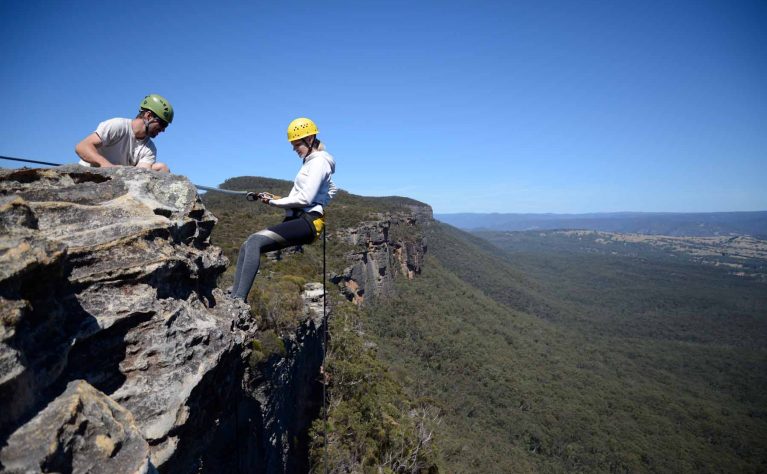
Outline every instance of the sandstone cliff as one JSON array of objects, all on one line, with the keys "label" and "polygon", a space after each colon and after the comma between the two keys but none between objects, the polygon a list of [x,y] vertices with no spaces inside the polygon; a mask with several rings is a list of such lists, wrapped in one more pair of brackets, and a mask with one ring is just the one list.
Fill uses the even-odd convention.
[{"label": "sandstone cliff", "polygon": [[0,395],[0,464],[7,472],[178,472],[286,472],[302,459],[291,455],[291,440],[305,431],[317,411],[316,383],[306,382],[317,374],[321,359],[321,315],[303,319],[280,358],[260,363],[258,375],[242,381],[251,344],[258,326],[245,305],[237,305],[215,288],[217,279],[229,262],[208,240],[216,218],[203,207],[193,186],[185,178],[126,168],[92,169],[70,166],[53,169],[0,170]]},{"label": "sandstone cliff", "polygon": [[[304,294],[305,307],[293,332],[261,332],[259,316],[224,296],[215,284],[229,262],[209,238],[217,220],[203,205],[193,186],[183,177],[127,168],[93,169],[69,166],[52,169],[0,170],[0,441],[0,469],[7,472],[296,472],[308,471],[309,426],[320,414],[322,386],[318,377],[323,351],[322,290],[309,283]],[[429,206],[418,206],[369,216],[373,219],[329,234],[346,249],[344,270],[330,275],[345,296],[359,304],[389,295],[396,278],[413,278],[420,272],[427,243],[417,229],[432,219]],[[263,349],[271,336],[278,350]]]},{"label": "sandstone cliff", "polygon": [[395,280],[398,276],[411,279],[420,273],[427,247],[426,237],[422,236],[417,226],[431,221],[431,210],[428,206],[414,207],[411,212],[378,215],[376,220],[364,222],[355,227],[343,229],[335,233],[332,237],[351,246],[355,249],[347,254],[347,259],[351,264],[338,275],[334,275],[332,281],[340,286],[343,293],[351,300],[360,305],[391,294]]}]

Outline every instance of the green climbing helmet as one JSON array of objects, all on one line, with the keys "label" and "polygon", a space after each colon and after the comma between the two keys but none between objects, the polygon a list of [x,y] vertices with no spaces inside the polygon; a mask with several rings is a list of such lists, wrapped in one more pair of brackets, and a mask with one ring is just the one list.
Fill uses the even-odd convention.
[{"label": "green climbing helmet", "polygon": [[165,121],[169,124],[173,122],[174,112],[173,108],[165,98],[157,94],[150,94],[145,97],[141,103],[140,108],[152,111],[156,115],[161,119]]}]

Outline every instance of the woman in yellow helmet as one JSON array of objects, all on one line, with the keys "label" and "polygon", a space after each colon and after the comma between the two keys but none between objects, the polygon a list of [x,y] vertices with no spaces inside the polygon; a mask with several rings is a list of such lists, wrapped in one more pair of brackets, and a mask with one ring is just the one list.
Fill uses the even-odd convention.
[{"label": "woman in yellow helmet", "polygon": [[314,122],[306,118],[297,118],[290,123],[287,134],[294,151],[303,162],[288,196],[281,198],[264,192],[258,196],[264,203],[285,209],[286,215],[282,223],[250,235],[240,249],[237,262],[234,282],[231,295],[245,301],[260,266],[260,254],[294,245],[312,243],[324,230],[324,216],[326,207],[335,194],[337,189],[331,178],[335,170],[335,161],[317,137],[318,130]]}]

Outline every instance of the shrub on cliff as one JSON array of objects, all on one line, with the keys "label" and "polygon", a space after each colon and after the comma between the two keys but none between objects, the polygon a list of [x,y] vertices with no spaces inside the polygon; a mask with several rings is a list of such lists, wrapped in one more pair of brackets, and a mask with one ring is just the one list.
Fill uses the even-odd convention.
[{"label": "shrub on cliff", "polygon": [[[363,339],[356,329],[360,322],[358,310],[350,304],[345,303],[335,308],[331,321],[332,349],[326,359],[326,372],[328,376],[329,403],[327,417],[327,461],[331,472],[360,472],[372,468],[382,472],[438,472],[438,453],[433,438],[434,428],[439,422],[438,409],[426,401],[412,402],[385,365],[377,358],[375,349]],[[324,420],[318,418],[313,426],[311,457],[314,472],[322,472],[326,461],[323,434],[325,430]]]},{"label": "shrub on cliff", "polygon": [[252,368],[256,368],[257,365],[275,355],[280,356],[284,356],[286,351],[284,342],[282,340],[274,330],[267,330],[260,333],[258,339],[251,340],[251,353],[249,357],[249,363]]}]

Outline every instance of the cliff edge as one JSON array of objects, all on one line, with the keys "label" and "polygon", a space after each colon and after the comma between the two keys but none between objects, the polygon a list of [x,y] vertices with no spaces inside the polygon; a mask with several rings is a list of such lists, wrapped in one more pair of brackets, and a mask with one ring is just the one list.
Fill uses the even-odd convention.
[{"label": "cliff edge", "polygon": [[92,169],[72,166],[51,169],[0,170],[0,365],[0,464],[8,472],[145,472],[177,466],[203,454],[215,437],[218,426],[230,419],[240,386],[242,345],[256,329],[246,306],[235,304],[214,288],[228,262],[219,249],[208,242],[216,218],[203,207],[192,184],[182,177],[129,168]]},{"label": "cliff edge", "polygon": [[[290,325],[277,327],[225,296],[215,286],[229,263],[220,248],[211,244],[211,234],[217,221],[186,178],[131,168],[94,169],[66,166],[52,169],[0,170],[0,469],[4,472],[302,472],[310,470],[311,423],[320,417],[324,319],[321,284],[305,281],[302,308],[291,305]],[[344,296],[358,306],[389,296],[399,275],[411,279],[420,271],[427,244],[419,228],[432,219],[429,206],[404,205],[366,214],[367,220],[358,219],[359,209],[382,207],[375,198],[344,197],[339,200],[340,214],[349,222],[328,235],[341,260],[329,276]],[[228,219],[251,221],[249,216],[231,217],[227,206],[242,207],[226,201],[212,207]],[[259,286],[265,289],[278,277],[265,274]],[[271,211],[254,206],[248,213]]]}]

